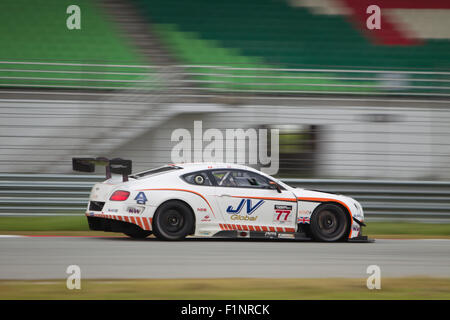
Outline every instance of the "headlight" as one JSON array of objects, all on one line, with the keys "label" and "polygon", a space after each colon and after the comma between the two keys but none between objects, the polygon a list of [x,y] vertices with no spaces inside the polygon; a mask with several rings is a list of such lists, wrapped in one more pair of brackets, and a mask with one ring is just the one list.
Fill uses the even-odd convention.
[{"label": "headlight", "polygon": [[354,204],[355,208],[357,209],[356,218],[362,222],[363,222],[364,218],[364,215],[362,207],[359,203],[360,202],[355,201]]}]

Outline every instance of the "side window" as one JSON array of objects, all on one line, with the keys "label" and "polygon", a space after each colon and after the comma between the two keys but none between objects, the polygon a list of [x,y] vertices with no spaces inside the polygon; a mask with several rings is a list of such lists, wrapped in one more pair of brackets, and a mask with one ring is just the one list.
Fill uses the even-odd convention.
[{"label": "side window", "polygon": [[269,181],[268,179],[255,173],[248,171],[238,171],[236,172],[237,176],[236,178],[240,187],[246,187],[261,188],[266,189],[270,188]]},{"label": "side window", "polygon": [[209,178],[207,173],[205,172],[194,172],[196,173],[191,173],[187,175],[184,175],[183,178],[187,183],[195,185],[212,186],[211,180]]},{"label": "side window", "polygon": [[216,180],[218,186],[231,187],[263,188],[261,189],[270,188],[269,181],[268,179],[262,176],[252,172],[243,170],[216,170],[211,172]]},{"label": "side window", "polygon": [[217,186],[226,187],[237,187],[237,185],[233,176],[233,171],[231,170],[215,170],[211,172],[213,173],[212,174],[216,181],[217,185]]}]

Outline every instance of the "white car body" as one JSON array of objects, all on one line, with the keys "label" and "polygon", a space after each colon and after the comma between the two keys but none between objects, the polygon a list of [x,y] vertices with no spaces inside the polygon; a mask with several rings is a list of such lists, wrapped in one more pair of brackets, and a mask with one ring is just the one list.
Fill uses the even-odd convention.
[{"label": "white car body", "polygon": [[[255,169],[243,165],[210,163],[187,163],[165,166],[168,171],[147,175],[140,173],[129,176],[129,181],[123,182],[119,175],[100,183],[95,184],[91,191],[86,216],[91,217],[116,220],[137,225],[143,230],[152,231],[154,213],[164,203],[171,200],[179,200],[184,202],[191,208],[195,218],[194,237],[211,237],[227,234],[223,231],[233,231],[236,236],[249,237],[252,232],[257,232],[271,238],[293,238],[302,224],[309,224],[314,209],[322,203],[335,203],[343,207],[350,218],[348,239],[360,237],[364,218],[363,209],[357,201],[349,197],[291,187],[282,182]],[[201,185],[187,182],[183,177],[191,173],[204,172],[213,170],[241,170],[253,172],[270,180],[281,186],[281,193],[276,189],[264,189],[252,187],[234,187],[214,185]],[[130,193],[126,201],[113,201],[109,198],[117,191],[125,191]]]}]

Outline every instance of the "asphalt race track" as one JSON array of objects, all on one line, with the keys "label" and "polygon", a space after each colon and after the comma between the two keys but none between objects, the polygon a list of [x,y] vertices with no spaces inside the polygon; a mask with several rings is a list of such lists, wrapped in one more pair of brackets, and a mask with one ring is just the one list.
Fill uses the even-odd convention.
[{"label": "asphalt race track", "polygon": [[0,236],[0,279],[54,279],[67,277],[66,267],[73,264],[81,267],[82,278],[191,278],[252,277],[277,278],[346,277],[367,278],[366,267],[373,264],[380,266],[382,276],[427,276],[450,277],[450,240],[378,240],[374,243],[322,243],[283,241],[220,240],[192,239],[181,242],[163,242],[152,238],[143,240],[133,240],[126,238],[86,237],[30,237]]}]

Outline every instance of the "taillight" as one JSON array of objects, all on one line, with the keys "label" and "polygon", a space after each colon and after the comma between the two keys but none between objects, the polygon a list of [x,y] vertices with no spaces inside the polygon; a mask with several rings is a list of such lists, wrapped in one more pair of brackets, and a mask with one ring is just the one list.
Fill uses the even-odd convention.
[{"label": "taillight", "polygon": [[116,201],[123,201],[127,200],[130,194],[130,192],[126,191],[118,190],[120,191],[115,191],[111,196],[109,200]]}]

